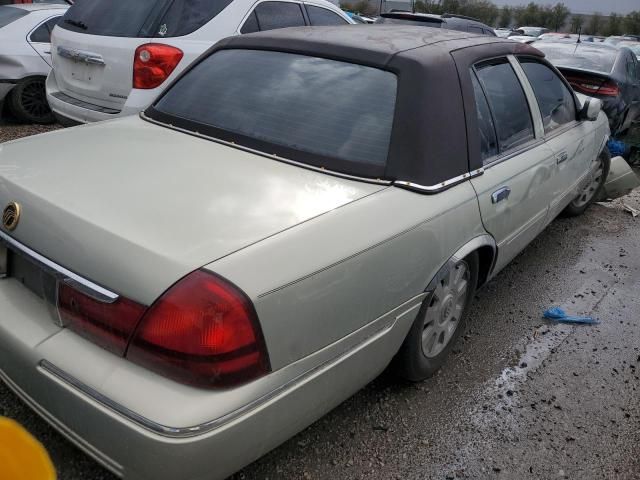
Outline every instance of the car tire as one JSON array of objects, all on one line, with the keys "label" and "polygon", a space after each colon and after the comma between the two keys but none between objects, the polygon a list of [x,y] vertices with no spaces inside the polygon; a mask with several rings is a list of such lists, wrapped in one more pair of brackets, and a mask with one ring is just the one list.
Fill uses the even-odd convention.
[{"label": "car tire", "polygon": [[577,216],[583,214],[590,205],[594,202],[600,200],[604,193],[604,186],[609,172],[611,160],[611,155],[606,145],[595,161],[599,163],[596,174],[592,180],[565,209],[563,212],[564,216]]},{"label": "car tire", "polygon": [[11,90],[8,100],[8,106],[12,114],[19,120],[26,123],[49,124],[54,122],[55,118],[49,106],[46,98],[45,81],[45,77],[30,77],[20,82]]},{"label": "car tire", "polygon": [[[475,294],[478,281],[479,261],[479,253],[475,252],[453,265],[440,275],[433,292],[425,298],[418,314],[394,361],[395,371],[400,377],[413,382],[418,382],[433,376],[443,365],[449,353],[464,330],[467,310]],[[463,278],[466,282],[464,299],[454,293],[461,290],[462,282],[456,278]]]}]

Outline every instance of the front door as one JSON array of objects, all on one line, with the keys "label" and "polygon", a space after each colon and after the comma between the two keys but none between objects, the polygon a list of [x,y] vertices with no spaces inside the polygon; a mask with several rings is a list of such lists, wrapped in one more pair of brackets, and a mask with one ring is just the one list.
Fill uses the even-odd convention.
[{"label": "front door", "polygon": [[596,156],[595,133],[592,122],[578,121],[578,112],[575,97],[570,89],[552,69],[537,59],[529,57],[520,57],[519,63],[534,93],[540,112],[545,141],[555,154],[555,163],[552,167],[552,194],[548,222],[554,219],[576,196]]}]

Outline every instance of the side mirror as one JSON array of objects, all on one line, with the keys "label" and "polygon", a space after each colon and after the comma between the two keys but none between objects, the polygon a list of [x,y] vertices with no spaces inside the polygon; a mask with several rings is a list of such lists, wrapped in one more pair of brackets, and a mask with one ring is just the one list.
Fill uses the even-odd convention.
[{"label": "side mirror", "polygon": [[588,97],[584,100],[580,115],[581,119],[591,121],[596,121],[602,109],[602,104],[601,100],[592,97]]}]

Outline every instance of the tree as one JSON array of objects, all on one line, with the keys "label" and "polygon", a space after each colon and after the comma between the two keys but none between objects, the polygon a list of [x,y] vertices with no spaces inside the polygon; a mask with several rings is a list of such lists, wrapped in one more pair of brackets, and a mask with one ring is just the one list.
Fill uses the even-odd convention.
[{"label": "tree", "polygon": [[602,31],[603,27],[603,21],[602,16],[599,12],[595,12],[590,18],[588,24],[586,28],[586,33],[593,35],[598,35]]},{"label": "tree", "polygon": [[515,10],[514,15],[518,26],[537,26],[540,16],[540,8],[536,3],[531,2],[527,6],[523,7],[517,7]]},{"label": "tree", "polygon": [[607,36],[620,35],[622,29],[621,20],[619,16],[615,13],[611,13],[608,20],[607,24],[607,28],[605,29],[605,33]]},{"label": "tree", "polygon": [[624,28],[624,32],[623,33],[636,35],[640,35],[640,11],[632,11],[625,17],[623,22]]},{"label": "tree", "polygon": [[513,8],[508,6],[503,6],[500,11],[498,23],[498,26],[503,28],[510,27],[513,15]]},{"label": "tree", "polygon": [[579,33],[581,30],[584,22],[584,18],[580,15],[573,15],[571,19],[571,32],[574,33]]},{"label": "tree", "polygon": [[563,28],[570,13],[569,9],[562,3],[558,3],[551,9],[550,26],[555,32],[559,31]]}]

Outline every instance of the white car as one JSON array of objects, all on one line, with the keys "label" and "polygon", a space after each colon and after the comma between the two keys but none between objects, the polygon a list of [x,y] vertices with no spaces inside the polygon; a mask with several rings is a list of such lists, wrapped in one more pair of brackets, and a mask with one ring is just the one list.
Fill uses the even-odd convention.
[{"label": "white car", "polygon": [[19,4],[0,6],[0,105],[4,101],[9,109],[19,120],[31,123],[51,123],[54,118],[47,104],[44,86],[46,77],[51,69],[50,42],[51,31],[69,6],[64,5],[42,4]]},{"label": "white car", "polygon": [[261,0],[220,0],[214,3],[209,0],[139,0],[84,0],[71,7],[53,34],[52,41],[53,69],[46,82],[47,99],[58,120],[65,125],[94,122],[137,113],[145,109],[195,59],[220,39],[234,35],[294,26],[346,25],[355,23],[340,9],[326,0],[285,1]]}]

